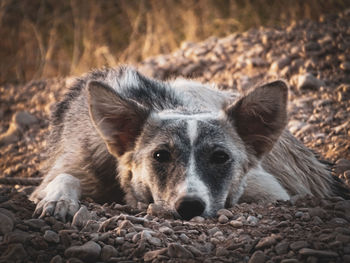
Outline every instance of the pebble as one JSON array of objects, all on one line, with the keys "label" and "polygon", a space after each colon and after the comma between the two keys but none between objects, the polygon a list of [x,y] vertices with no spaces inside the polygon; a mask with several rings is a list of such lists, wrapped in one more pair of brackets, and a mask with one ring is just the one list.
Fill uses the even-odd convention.
[{"label": "pebble", "polygon": [[284,241],[281,242],[275,245],[275,250],[278,255],[286,254],[288,252],[289,244],[288,242]]},{"label": "pebble", "polygon": [[208,233],[211,237],[212,236],[217,232],[221,230],[217,227],[214,227],[210,229],[209,228]]},{"label": "pebble", "polygon": [[248,216],[247,221],[250,225],[255,226],[258,224],[259,219],[257,217],[253,216]]},{"label": "pebble", "polygon": [[13,230],[14,224],[13,220],[8,216],[3,213],[0,213],[0,234],[5,235],[7,233],[11,232]]},{"label": "pebble", "polygon": [[152,245],[159,247],[163,244],[162,243],[160,239],[156,237],[152,237],[152,236],[148,238],[147,237],[147,241]]},{"label": "pebble", "polygon": [[303,256],[307,256],[324,257],[338,257],[338,254],[335,252],[323,250],[319,250],[307,248],[303,248],[299,250],[299,254]]},{"label": "pebble", "polygon": [[259,250],[258,250],[253,253],[253,254],[250,258],[248,262],[249,263],[264,263],[266,259],[264,258],[266,257],[263,251]]},{"label": "pebble", "polygon": [[277,241],[275,237],[273,236],[268,236],[263,238],[257,243],[256,248],[257,249],[263,248],[270,247],[275,244],[277,243]]},{"label": "pebble", "polygon": [[101,252],[101,248],[100,245],[93,241],[88,241],[88,242],[81,246],[72,246],[65,250],[64,255],[68,258],[75,257],[84,261],[91,262],[96,262],[99,258]]},{"label": "pebble", "polygon": [[297,85],[297,89],[300,90],[316,90],[325,85],[326,84],[322,81],[318,79],[311,74],[309,73],[305,73],[307,74],[300,75],[298,76]]},{"label": "pebble", "polygon": [[190,238],[185,234],[183,233],[178,237],[186,244],[190,243]]},{"label": "pebble", "polygon": [[326,218],[327,217],[327,213],[324,209],[319,207],[314,207],[316,208],[310,208],[309,207],[308,212],[311,217],[317,216],[322,219]]},{"label": "pebble", "polygon": [[160,255],[162,255],[166,253],[168,249],[167,248],[163,248],[158,250],[149,251],[145,253],[143,258],[145,262],[151,261],[158,257]]},{"label": "pebble", "polygon": [[205,218],[204,218],[200,216],[197,216],[195,217],[190,220],[191,222],[202,223],[205,221]]},{"label": "pebble", "polygon": [[4,241],[9,244],[12,243],[24,243],[30,238],[30,234],[26,232],[22,231],[18,229],[16,229],[12,232],[10,232],[5,235]]},{"label": "pebble", "polygon": [[51,230],[46,230],[43,237],[44,237],[44,238],[47,242],[54,243],[59,243],[60,239],[58,234],[55,232]]},{"label": "pebble", "polygon": [[331,224],[343,225],[347,225],[348,223],[349,222],[345,219],[341,218],[334,218],[329,221]]},{"label": "pebble", "polygon": [[340,64],[340,68],[345,71],[348,72],[350,71],[350,62],[349,61],[345,61],[347,62],[344,62]]},{"label": "pebble", "polygon": [[159,230],[160,232],[165,234],[168,235],[172,235],[174,232],[172,229],[166,226],[162,226],[164,227],[160,227]]},{"label": "pebble", "polygon": [[23,130],[29,128],[30,126],[35,124],[38,123],[38,119],[33,115],[30,113],[26,111],[22,111],[18,112],[14,115],[12,120],[20,130]]},{"label": "pebble", "polygon": [[43,227],[47,226],[46,222],[44,220],[40,219],[33,218],[33,219],[24,220],[24,223],[30,227],[34,229],[40,230]]},{"label": "pebble", "polygon": [[300,261],[296,259],[284,259],[280,262],[283,263],[300,263]]},{"label": "pebble", "polygon": [[229,221],[228,217],[222,214],[222,215],[219,216],[218,221],[219,223],[224,224],[228,222]]},{"label": "pebble", "polygon": [[232,220],[231,222],[230,220],[230,225],[231,225],[236,228],[242,227],[243,225],[244,224],[240,221],[236,220]]},{"label": "pebble", "polygon": [[173,213],[169,210],[168,210],[163,206],[159,204],[152,203],[148,206],[147,213],[147,214],[151,214],[149,215],[165,218],[173,218]]},{"label": "pebble", "polygon": [[183,258],[187,259],[189,258],[193,258],[193,257],[192,253],[185,248],[181,245],[177,243],[172,243],[168,245],[168,253],[170,257],[175,258]]},{"label": "pebble", "polygon": [[85,226],[88,220],[92,219],[91,218],[90,212],[88,210],[86,206],[82,205],[78,211],[75,214],[72,221],[72,225],[77,226],[75,227],[81,228]]},{"label": "pebble", "polygon": [[107,261],[112,257],[116,257],[118,256],[118,252],[113,246],[109,245],[105,245],[101,250],[101,257],[102,261]]},{"label": "pebble", "polygon": [[63,263],[64,262],[61,256],[59,255],[57,255],[53,257],[50,261],[50,263]]},{"label": "pebble", "polygon": [[14,243],[9,245],[3,255],[1,255],[0,260],[6,260],[3,262],[24,262],[25,259],[27,259],[27,253],[22,244],[18,243]]},{"label": "pebble", "polygon": [[307,244],[309,243],[305,241],[294,241],[296,242],[292,242],[290,245],[290,248],[295,251],[300,249],[302,248],[306,248],[310,245]]},{"label": "pebble", "polygon": [[221,209],[217,211],[217,216],[225,215],[226,217],[230,219],[233,218],[233,213],[230,211],[226,209]]}]

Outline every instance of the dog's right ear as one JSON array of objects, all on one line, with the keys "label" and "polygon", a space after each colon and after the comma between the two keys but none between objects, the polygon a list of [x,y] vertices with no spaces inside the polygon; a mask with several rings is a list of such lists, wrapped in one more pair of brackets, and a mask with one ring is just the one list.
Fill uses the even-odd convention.
[{"label": "dog's right ear", "polygon": [[92,81],[88,83],[88,90],[89,112],[92,120],[99,133],[106,143],[107,146],[110,153],[118,157],[131,150],[134,146],[136,139],[140,135],[143,126],[149,114],[149,110],[132,100],[124,98],[113,89],[106,84],[98,81]]},{"label": "dog's right ear", "polygon": [[264,154],[271,150],[274,144],[282,132],[287,122],[287,115],[286,108],[287,104],[288,88],[284,81],[275,81],[258,87],[239,99],[237,102],[229,106],[225,111],[230,121],[236,128],[238,133],[250,150],[259,158]]}]

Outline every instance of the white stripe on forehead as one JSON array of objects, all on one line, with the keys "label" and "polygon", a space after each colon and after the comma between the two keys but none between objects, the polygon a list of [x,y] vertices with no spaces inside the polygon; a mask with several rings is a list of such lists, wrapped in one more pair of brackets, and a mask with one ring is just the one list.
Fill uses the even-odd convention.
[{"label": "white stripe on forehead", "polygon": [[189,137],[191,145],[193,145],[195,140],[197,137],[198,136],[197,131],[197,123],[198,121],[194,119],[189,119],[191,120],[187,120],[187,133]]},{"label": "white stripe on forehead", "polygon": [[207,113],[189,114],[185,114],[169,112],[160,112],[156,115],[162,120],[202,120],[217,119],[222,115],[218,112],[212,113]]}]

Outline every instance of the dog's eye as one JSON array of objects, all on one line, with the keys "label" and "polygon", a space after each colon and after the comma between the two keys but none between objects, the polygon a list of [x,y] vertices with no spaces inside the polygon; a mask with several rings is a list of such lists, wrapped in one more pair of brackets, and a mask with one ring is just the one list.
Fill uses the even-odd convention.
[{"label": "dog's eye", "polygon": [[160,151],[156,151],[153,155],[154,159],[158,161],[159,162],[163,163],[168,162],[171,160],[171,155],[169,151],[165,150],[158,150]]},{"label": "dog's eye", "polygon": [[210,162],[214,164],[223,164],[227,162],[230,158],[228,154],[223,151],[218,150],[218,151],[213,152],[210,158]]}]

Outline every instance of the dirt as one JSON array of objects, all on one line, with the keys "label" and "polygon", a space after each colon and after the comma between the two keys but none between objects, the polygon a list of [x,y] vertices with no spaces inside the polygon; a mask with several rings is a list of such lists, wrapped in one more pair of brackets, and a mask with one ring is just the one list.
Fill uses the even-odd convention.
[{"label": "dirt", "polygon": [[[197,217],[189,221],[178,220],[158,206],[141,207],[137,209],[117,204],[97,204],[90,200],[82,200],[82,207],[71,222],[63,223],[52,217],[32,219],[34,204],[27,200],[26,196],[34,187],[13,186],[0,186],[0,262],[191,262],[350,262],[350,201],[337,197],[326,199],[294,196],[290,201],[267,204],[241,204],[229,209],[220,210],[215,218],[209,219]],[[145,74],[162,79],[180,76],[195,78],[201,81],[217,83],[220,88],[237,90],[243,92],[259,83],[279,78],[285,79],[290,86],[289,101],[289,130],[306,145],[331,164],[336,164],[333,173],[350,186],[350,9],[340,14],[320,17],[319,22],[301,21],[282,29],[261,28],[219,39],[213,37],[201,43],[186,43],[175,53],[150,58],[136,66]],[[25,85],[5,85],[0,87],[0,176],[5,177],[37,178],[43,175],[39,172],[40,164],[45,158],[45,137],[49,131],[48,122],[51,105],[62,97],[72,78],[33,81]]]}]

